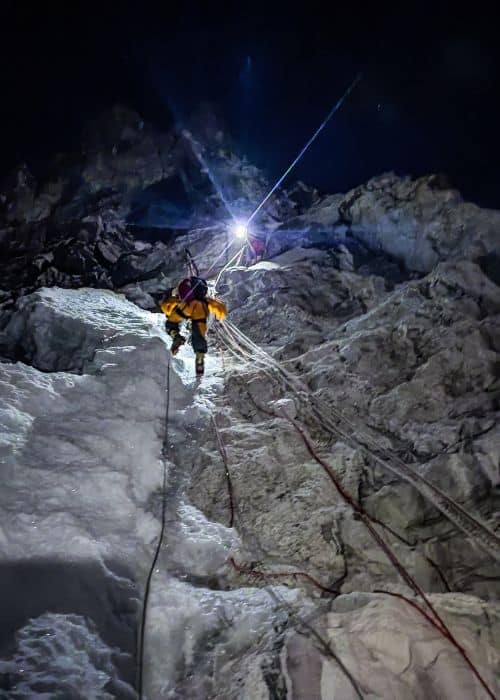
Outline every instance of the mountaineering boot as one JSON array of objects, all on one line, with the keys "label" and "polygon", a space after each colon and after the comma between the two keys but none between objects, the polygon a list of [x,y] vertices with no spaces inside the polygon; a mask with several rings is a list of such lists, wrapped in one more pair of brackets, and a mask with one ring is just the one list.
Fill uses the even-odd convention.
[{"label": "mountaineering boot", "polygon": [[171,353],[172,355],[176,355],[182,345],[185,344],[186,340],[179,332],[174,338],[171,347]]},{"label": "mountaineering boot", "polygon": [[195,363],[196,375],[200,377],[204,374],[204,353],[199,353],[199,351],[196,355]]}]

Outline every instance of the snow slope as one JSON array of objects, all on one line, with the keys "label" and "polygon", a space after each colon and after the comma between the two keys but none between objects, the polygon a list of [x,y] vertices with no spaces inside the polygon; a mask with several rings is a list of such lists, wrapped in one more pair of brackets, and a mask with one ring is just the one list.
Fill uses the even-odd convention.
[{"label": "snow slope", "polygon": [[[2,487],[0,495],[0,528],[2,543],[2,656],[12,649],[12,634],[22,626],[17,655],[22,659],[29,631],[41,626],[60,639],[61,647],[68,652],[68,641],[100,636],[102,645],[120,649],[128,658],[118,657],[117,668],[111,673],[112,661],[106,664],[111,679],[121,675],[132,682],[137,608],[149,558],[150,546],[159,531],[152,498],[161,485],[166,383],[165,352],[154,318],[113,293],[90,290],[75,291],[52,289],[38,292],[21,301],[8,330],[13,344],[17,340],[28,363],[0,364],[1,409],[0,416]],[[93,654],[83,662],[82,674],[89,674],[87,690],[101,688],[101,678],[91,670]],[[35,647],[23,677],[26,685],[29,665],[45,665],[44,650]],[[43,689],[59,690],[59,677]],[[34,697],[20,692],[14,697]]]}]

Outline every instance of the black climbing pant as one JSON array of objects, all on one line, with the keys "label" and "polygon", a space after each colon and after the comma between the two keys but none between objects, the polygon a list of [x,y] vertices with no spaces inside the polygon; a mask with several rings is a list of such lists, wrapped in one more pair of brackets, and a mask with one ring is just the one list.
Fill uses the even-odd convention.
[{"label": "black climbing pant", "polygon": [[[194,351],[198,353],[207,353],[208,348],[206,339],[200,330],[198,322],[192,320],[191,342]],[[179,323],[174,322],[167,320],[166,323],[166,332],[174,339],[180,332],[179,327]]]},{"label": "black climbing pant", "polygon": [[196,353],[207,353],[208,348],[206,339],[199,329],[199,325],[197,321],[192,321],[192,331],[191,340],[193,348]]}]

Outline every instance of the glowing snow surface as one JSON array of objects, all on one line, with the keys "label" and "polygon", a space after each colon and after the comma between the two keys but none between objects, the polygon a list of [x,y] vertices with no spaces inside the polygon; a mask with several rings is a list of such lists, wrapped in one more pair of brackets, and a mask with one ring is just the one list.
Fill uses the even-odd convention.
[{"label": "glowing snow surface", "polygon": [[[101,690],[111,672],[104,649],[110,644],[133,654],[138,601],[159,529],[158,519],[151,508],[150,497],[161,488],[163,467],[162,452],[166,398],[166,369],[168,355],[158,317],[142,311],[115,294],[93,290],[50,290],[44,290],[24,300],[9,327],[13,336],[21,327],[24,341],[31,338],[33,363],[44,367],[56,365],[63,345],[66,366],[82,370],[82,374],[43,371],[22,363],[0,363],[0,457],[2,485],[0,492],[1,591],[3,628],[0,638],[0,655],[8,658],[13,634],[21,628],[18,651],[2,668],[13,678],[17,694],[8,697],[55,697],[54,693],[35,695],[33,689],[60,680],[59,690],[66,698],[116,697]],[[46,631],[48,655],[43,664],[28,654],[28,662],[20,662],[31,643],[39,645],[39,620]],[[127,678],[133,680],[133,663],[129,658]],[[85,655],[78,640],[84,639],[89,651]],[[65,654],[67,665],[63,665],[55,650]],[[80,621],[65,613],[82,613]],[[48,610],[62,614],[43,617]],[[80,663],[80,676],[72,668]],[[72,638],[76,648],[67,650]],[[80,693],[80,683],[87,688]]]},{"label": "glowing snow surface", "polygon": [[0,689],[0,698],[28,699],[33,698],[50,700],[56,698],[112,700],[120,696],[123,700],[136,698],[136,694],[130,687],[117,678],[116,661],[130,662],[129,658],[104,643],[91,623],[79,615],[59,615],[47,613],[29,622],[16,636],[16,650],[9,660],[0,660],[0,675],[7,678],[8,692]]}]

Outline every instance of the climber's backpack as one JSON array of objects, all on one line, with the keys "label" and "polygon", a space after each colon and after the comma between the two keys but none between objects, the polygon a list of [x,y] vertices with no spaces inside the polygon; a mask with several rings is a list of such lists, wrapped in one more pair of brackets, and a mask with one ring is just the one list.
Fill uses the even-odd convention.
[{"label": "climber's backpack", "polygon": [[208,292],[208,284],[203,278],[192,276],[191,280],[192,298],[203,301],[206,299]]}]

